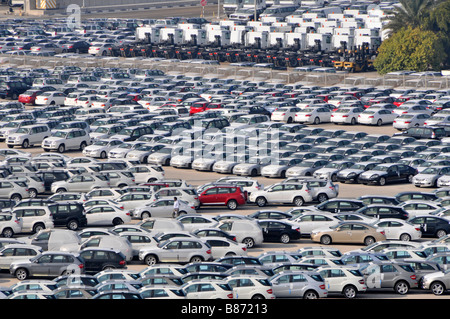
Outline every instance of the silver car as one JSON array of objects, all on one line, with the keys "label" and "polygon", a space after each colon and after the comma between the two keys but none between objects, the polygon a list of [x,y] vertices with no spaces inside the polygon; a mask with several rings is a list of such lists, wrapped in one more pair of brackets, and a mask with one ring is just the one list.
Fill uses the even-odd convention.
[{"label": "silver car", "polygon": [[269,278],[269,281],[272,285],[273,294],[278,298],[293,298],[314,299],[327,297],[328,293],[324,279],[319,273],[310,271],[283,271]]},{"label": "silver car", "polygon": [[450,166],[432,166],[434,167],[429,167],[425,169],[418,174],[414,176],[412,180],[412,184],[417,187],[437,187],[437,182],[439,178],[443,176],[450,175]]},{"label": "silver car", "polygon": [[75,272],[80,273],[84,273],[84,262],[78,253],[48,251],[42,253],[28,261],[23,261],[12,262],[10,266],[10,274],[20,280],[24,280],[30,277],[39,276],[44,276],[57,277],[63,275],[70,274]]}]

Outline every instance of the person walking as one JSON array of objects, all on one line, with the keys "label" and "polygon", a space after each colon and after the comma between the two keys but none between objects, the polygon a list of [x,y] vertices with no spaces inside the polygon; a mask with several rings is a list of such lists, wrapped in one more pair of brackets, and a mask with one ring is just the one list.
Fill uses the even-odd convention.
[{"label": "person walking", "polygon": [[178,216],[179,210],[179,202],[177,198],[178,197],[174,197],[173,215],[173,218],[176,218]]}]

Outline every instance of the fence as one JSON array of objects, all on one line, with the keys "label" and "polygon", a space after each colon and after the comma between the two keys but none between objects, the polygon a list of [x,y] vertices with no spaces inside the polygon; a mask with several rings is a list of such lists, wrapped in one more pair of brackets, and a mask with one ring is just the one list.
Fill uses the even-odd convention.
[{"label": "fence", "polygon": [[285,83],[285,84],[299,82],[322,86],[338,85],[357,86],[367,86],[401,88],[449,89],[449,76],[432,77],[426,76],[419,77],[415,76],[397,76],[393,75],[377,76],[373,74],[357,73],[327,73],[301,72],[291,69],[284,71],[263,68],[243,67],[235,66],[224,63],[219,65],[197,64],[182,62],[148,59],[110,57],[70,56],[66,58],[58,57],[38,57],[26,56],[0,55],[0,65],[4,68],[8,66],[37,68],[42,67],[54,68],[56,66],[67,65],[83,67],[108,67],[154,69],[159,69],[167,73],[195,74],[203,76],[214,76],[224,78],[246,79]]}]

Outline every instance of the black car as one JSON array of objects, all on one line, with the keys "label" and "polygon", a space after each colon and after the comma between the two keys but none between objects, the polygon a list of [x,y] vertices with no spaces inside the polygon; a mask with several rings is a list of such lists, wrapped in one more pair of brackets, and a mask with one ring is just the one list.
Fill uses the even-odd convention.
[{"label": "black car", "polygon": [[401,192],[396,194],[395,197],[397,201],[402,202],[410,200],[421,200],[434,201],[438,199],[438,196],[434,193],[430,193],[415,191],[404,191],[406,192]]},{"label": "black car", "polygon": [[407,165],[392,163],[383,163],[378,165],[371,170],[369,170],[359,175],[358,179],[358,183],[367,185],[368,184],[374,184],[382,186],[387,183],[398,182],[404,182],[411,183],[413,176],[418,173],[417,169]]},{"label": "black car", "polygon": [[53,204],[49,204],[48,206],[52,214],[54,226],[64,226],[71,230],[77,230],[80,226],[82,227],[87,225],[87,219],[85,215],[84,207],[81,203],[75,202],[60,202]]},{"label": "black car", "polygon": [[72,43],[67,43],[63,44],[63,52],[86,53],[88,53],[88,52],[90,45],[88,42],[84,41],[77,41]]},{"label": "black car", "polygon": [[439,238],[444,236],[450,233],[450,221],[447,219],[435,216],[426,215],[424,216],[417,216],[409,220],[409,222],[416,225],[420,225],[421,231],[423,237],[435,237]]},{"label": "black car", "polygon": [[381,204],[396,205],[400,204],[400,202],[397,198],[392,196],[374,195],[365,195],[358,197],[358,200],[362,200],[364,204],[368,205],[373,204]]},{"label": "black car", "polygon": [[44,171],[38,171],[36,175],[41,176],[44,182],[45,191],[47,192],[51,191],[51,185],[53,182],[62,181],[68,180],[70,176],[68,172],[61,170],[48,170]]},{"label": "black car", "polygon": [[111,249],[106,249],[91,247],[92,248],[83,249],[80,254],[84,261],[85,269],[86,273],[97,273],[104,270],[109,269],[126,269],[126,258],[124,254],[119,251]]},{"label": "black car", "polygon": [[317,205],[316,208],[322,211],[327,211],[333,213],[353,212],[359,209],[364,206],[363,202],[359,200],[347,199],[339,199],[333,198],[321,203],[321,204]]},{"label": "black car", "polygon": [[292,226],[291,224],[278,220],[272,220],[268,219],[266,220],[258,220],[258,224],[259,224],[263,231],[263,241],[268,242],[274,242],[288,243],[292,240],[297,240],[301,238],[300,229]]},{"label": "black car", "polygon": [[409,213],[401,207],[396,206],[392,205],[388,205],[372,204],[373,205],[368,205],[358,209],[355,213],[363,214],[367,216],[381,219],[386,218],[396,218],[400,219],[405,220],[409,218]]},{"label": "black car", "polygon": [[22,81],[5,81],[0,83],[0,97],[3,98],[10,98],[14,100],[18,99],[19,95],[27,91],[30,87],[29,85]]}]

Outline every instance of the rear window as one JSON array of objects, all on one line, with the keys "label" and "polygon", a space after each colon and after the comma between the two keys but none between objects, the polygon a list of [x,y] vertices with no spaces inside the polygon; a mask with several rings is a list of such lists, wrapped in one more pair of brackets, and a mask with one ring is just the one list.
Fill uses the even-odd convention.
[{"label": "rear window", "polygon": [[310,275],[312,276],[310,277],[316,281],[320,282],[324,282],[324,280],[322,276],[318,274],[317,274]]},{"label": "rear window", "polygon": [[349,270],[349,272],[355,276],[359,277],[363,277],[363,274],[358,270]]},{"label": "rear window", "polygon": [[226,291],[232,291],[232,289],[230,285],[228,284],[218,284],[218,286],[222,289]]},{"label": "rear window", "polygon": [[256,281],[265,286],[271,286],[271,284],[269,280],[265,279],[256,279]]},{"label": "rear window", "polygon": [[415,272],[413,268],[409,265],[400,265],[401,268],[407,272]]}]

